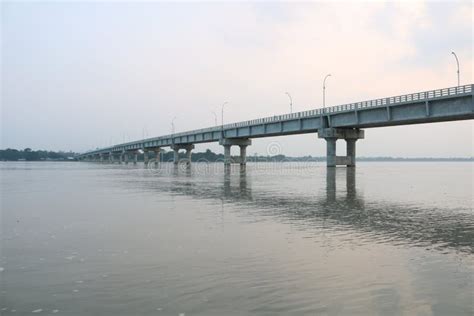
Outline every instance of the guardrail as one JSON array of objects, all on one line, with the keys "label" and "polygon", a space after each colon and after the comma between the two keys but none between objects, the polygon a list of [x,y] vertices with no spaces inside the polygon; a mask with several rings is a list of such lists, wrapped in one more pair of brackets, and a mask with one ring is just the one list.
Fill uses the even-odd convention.
[{"label": "guardrail", "polygon": [[301,118],[305,118],[324,115],[357,110],[362,109],[378,107],[384,107],[407,102],[422,101],[456,95],[473,93],[474,84],[438,89],[384,98],[333,106],[325,108],[310,110],[275,116],[234,123],[213,127],[183,132],[152,138],[121,144],[114,146],[91,151],[86,153],[92,153],[98,151],[111,150],[116,147],[132,145],[147,142],[183,136],[191,134],[222,131],[222,130],[255,125],[266,123],[270,123]]},{"label": "guardrail", "polygon": [[[191,133],[196,133],[213,131],[217,131],[239,127],[255,125],[263,123],[269,123],[300,118],[305,118],[325,114],[329,114],[341,112],[375,107],[380,106],[388,106],[401,103],[425,100],[441,97],[462,94],[471,93],[473,89],[473,85],[464,85],[462,86],[452,87],[402,95],[365,101],[334,106],[321,109],[317,109],[275,116],[252,120],[228,124],[218,127],[208,128],[177,133],[172,136],[177,137]],[[163,138],[169,138],[173,135],[168,135]]]}]

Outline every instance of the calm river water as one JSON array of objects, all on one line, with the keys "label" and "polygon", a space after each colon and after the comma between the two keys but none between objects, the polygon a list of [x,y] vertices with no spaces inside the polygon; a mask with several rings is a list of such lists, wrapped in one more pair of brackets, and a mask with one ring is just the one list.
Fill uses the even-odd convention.
[{"label": "calm river water", "polygon": [[459,315],[474,315],[474,252],[473,163],[359,163],[356,169],[338,168],[329,173],[322,163],[300,164],[249,163],[245,171],[235,166],[227,173],[221,164],[195,163],[190,171],[164,163],[159,169],[145,169],[143,165],[113,165],[90,163],[18,163],[0,163],[1,183],[0,314],[83,315]]}]

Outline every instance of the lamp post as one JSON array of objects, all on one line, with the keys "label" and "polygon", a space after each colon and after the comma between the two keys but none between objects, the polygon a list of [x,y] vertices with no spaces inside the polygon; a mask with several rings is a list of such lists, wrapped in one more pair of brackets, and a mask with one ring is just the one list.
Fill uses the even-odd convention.
[{"label": "lamp post", "polygon": [[215,111],[212,111],[213,114],[215,119],[215,126],[217,126],[218,125],[217,120],[217,115]]},{"label": "lamp post", "polygon": [[285,93],[288,97],[290,101],[290,113],[292,113],[292,98],[290,94],[288,93],[290,92],[285,92]]},{"label": "lamp post", "polygon": [[331,74],[327,74],[324,79],[323,84],[323,108],[325,108],[325,98],[326,82],[327,78],[331,76]]},{"label": "lamp post", "polygon": [[227,101],[222,104],[221,116],[222,128],[224,124],[224,108],[225,106],[228,102]]},{"label": "lamp post", "polygon": [[171,122],[171,128],[172,144],[174,144],[174,140],[175,126],[174,121],[175,121],[177,117],[176,116],[174,117],[173,118]]},{"label": "lamp post", "polygon": [[224,108],[225,106],[228,102],[227,101],[222,104],[221,113],[221,124],[222,122],[221,128],[222,134],[222,138],[224,138],[224,127],[223,129],[224,125]]},{"label": "lamp post", "polygon": [[459,61],[457,56],[455,52],[453,51],[452,53],[454,56],[456,60],[457,66],[457,82],[458,84],[456,85],[460,86],[460,72]]}]

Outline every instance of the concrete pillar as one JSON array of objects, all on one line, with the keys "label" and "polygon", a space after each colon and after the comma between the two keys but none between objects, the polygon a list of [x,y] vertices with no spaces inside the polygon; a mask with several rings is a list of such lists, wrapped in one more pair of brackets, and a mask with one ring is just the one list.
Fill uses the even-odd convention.
[{"label": "concrete pillar", "polygon": [[231,163],[231,145],[224,145],[224,164],[226,165],[230,165]]},{"label": "concrete pillar", "polygon": [[336,144],[337,138],[326,138],[327,146],[327,154],[326,152],[327,158],[327,167],[336,167]]},{"label": "concrete pillar", "polygon": [[136,165],[138,160],[138,151],[135,151],[134,154],[133,164]]},{"label": "concrete pillar", "polygon": [[158,165],[160,161],[160,148],[156,148],[155,151],[155,166],[159,166]]},{"label": "concrete pillar", "polygon": [[192,149],[195,147],[188,146],[186,149],[186,164],[189,166],[191,163]]},{"label": "concrete pillar", "polygon": [[148,159],[149,161],[148,152],[146,149],[143,149],[144,153],[143,156],[144,154],[144,164],[145,166],[148,165]]},{"label": "concrete pillar", "polygon": [[190,164],[191,162],[191,150],[195,148],[193,144],[181,144],[179,145],[173,145],[172,148],[174,152],[174,164],[178,164],[179,162],[179,150],[181,149],[185,149],[186,151],[186,158],[187,162],[185,163]]},{"label": "concrete pillar", "polygon": [[124,152],[123,156],[124,154],[124,163],[127,164],[128,164],[128,157],[129,159],[128,154],[127,152]]},{"label": "concrete pillar", "polygon": [[346,141],[346,154],[348,158],[348,162],[346,166],[351,167],[355,166],[356,162],[356,143],[357,139],[345,139]]},{"label": "concrete pillar", "polygon": [[173,148],[174,154],[174,158],[173,162],[176,166],[179,162],[179,147],[175,147]]},{"label": "concrete pillar", "polygon": [[247,145],[241,145],[239,146],[240,148],[240,164],[242,165],[246,165],[246,149]]},{"label": "concrete pillar", "polygon": [[[355,166],[356,143],[357,139],[364,139],[364,131],[362,130],[350,128],[324,128],[319,130],[318,131],[318,137],[326,139],[327,145],[327,167],[334,167],[337,165],[345,165],[350,167]],[[346,140],[346,156],[336,156],[336,143],[337,139],[342,139]]]},{"label": "concrete pillar", "polygon": [[225,165],[229,165],[232,163],[231,158],[231,146],[236,145],[240,147],[240,163],[243,165],[247,164],[246,163],[246,147],[250,145],[251,145],[251,140],[246,138],[224,138],[219,141],[219,144],[223,146],[224,148],[224,163]]},{"label": "concrete pillar", "polygon": [[112,152],[109,152],[109,161],[110,163],[114,163],[114,156]]}]

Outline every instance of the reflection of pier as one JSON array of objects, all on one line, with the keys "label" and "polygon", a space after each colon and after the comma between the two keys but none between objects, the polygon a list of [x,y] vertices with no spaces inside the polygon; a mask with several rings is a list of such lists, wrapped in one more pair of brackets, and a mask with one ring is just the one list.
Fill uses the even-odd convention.
[{"label": "reflection of pier", "polygon": [[344,170],[333,168],[329,168],[326,172],[326,191],[327,201],[336,201],[336,183],[337,185],[336,176],[336,172],[344,172],[346,175],[346,183],[347,199],[354,199],[356,196],[356,183],[355,168],[348,168]]},{"label": "reflection of pier", "polygon": [[[252,212],[252,216],[265,215],[288,222],[292,221],[297,222],[298,226],[309,230],[320,226],[323,221],[326,227],[332,223],[340,229],[348,229],[355,230],[379,241],[399,244],[409,243],[416,246],[444,248],[454,248],[465,252],[474,253],[474,232],[472,228],[474,217],[471,213],[454,213],[433,206],[406,204],[381,200],[368,200],[361,194],[357,192],[355,168],[326,168],[326,188],[320,194],[279,196],[272,192],[267,192],[263,189],[255,190],[252,186],[252,173],[241,167],[237,178],[235,173],[237,169],[228,169],[222,174],[214,174],[206,180],[206,185],[199,184],[200,177],[195,177],[189,172],[175,176],[172,185],[161,186],[157,181],[155,186],[157,190],[170,192],[174,194],[190,195],[194,198],[223,200],[227,203],[236,203],[239,207],[253,209],[259,212]],[[344,186],[344,179],[346,190],[341,190]]]},{"label": "reflection of pier", "polygon": [[238,184],[237,188],[232,187],[232,182],[233,177],[231,177],[232,169],[231,171],[232,166],[225,166],[224,169],[223,194],[225,198],[237,199],[249,201],[252,200],[251,191],[246,184],[248,183],[247,178],[246,165],[240,165],[238,168]]}]

